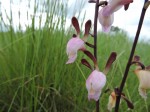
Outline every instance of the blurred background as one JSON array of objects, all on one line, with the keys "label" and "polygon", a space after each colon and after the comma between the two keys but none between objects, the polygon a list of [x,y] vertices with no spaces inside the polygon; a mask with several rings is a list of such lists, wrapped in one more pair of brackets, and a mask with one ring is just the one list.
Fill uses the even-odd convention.
[{"label": "blurred background", "polygon": [[[66,44],[75,32],[71,24],[71,20],[72,16],[76,16],[78,18],[80,26],[82,30],[81,37],[83,36],[84,30],[84,23],[89,19],[93,21],[95,5],[93,4],[89,4],[87,0],[13,0],[0,0],[0,91],[0,111],[3,112],[73,112],[95,112],[95,101],[88,101],[87,95],[87,91],[85,87],[85,81],[91,71],[79,62],[83,58],[89,59],[81,52],[78,53],[78,57],[76,62],[66,66],[67,57],[66,50]],[[103,71],[108,58],[111,52],[115,51],[118,55],[116,60],[107,76],[107,83],[104,90],[108,88],[112,89],[119,86],[127,62],[138,23],[143,2],[144,1],[140,0],[131,4],[127,12],[122,9],[115,13],[115,21],[110,33],[106,34],[101,32],[101,27],[98,23],[98,61],[100,70]],[[133,72],[134,66],[130,70],[124,92],[133,103],[136,109],[132,110],[128,109],[126,104],[123,100],[120,106],[120,112],[140,112],[142,111],[149,112],[150,108],[149,91],[148,94],[148,100],[144,101],[140,96],[138,92],[138,87],[139,83],[137,77]],[[148,8],[139,41],[135,54],[141,56],[142,62],[146,65],[150,64],[149,48],[150,48],[149,42],[150,20],[149,10]],[[100,100],[100,108],[101,112],[106,112],[109,93],[102,93]],[[89,36],[88,42],[93,44],[93,38]],[[87,47],[87,49],[93,53],[93,49]],[[93,33],[93,26],[90,32]]]}]

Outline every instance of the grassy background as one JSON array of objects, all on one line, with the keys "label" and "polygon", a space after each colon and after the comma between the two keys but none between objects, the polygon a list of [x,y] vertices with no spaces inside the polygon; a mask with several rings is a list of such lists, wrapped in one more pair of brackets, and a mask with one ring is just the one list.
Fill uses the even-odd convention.
[{"label": "grassy background", "polygon": [[[11,19],[9,17],[10,23],[7,27],[8,31],[1,31],[0,34],[0,99],[0,111],[3,112],[9,111],[10,112],[75,112],[91,112],[95,110],[95,101],[88,101],[87,96],[87,91],[85,87],[85,80],[83,75],[87,78],[91,71],[84,66],[80,64],[80,59],[84,57],[88,59],[82,52],[77,53],[79,54],[77,60],[74,64],[68,65],[65,64],[67,60],[66,49],[66,45],[68,41],[71,37],[73,33],[75,33],[72,27],[65,30],[65,25],[67,13],[65,7],[67,7],[67,4],[62,4],[57,1],[55,2],[51,2],[47,1],[47,5],[49,5],[50,9],[46,10],[47,16],[47,20],[45,23],[44,27],[35,28],[35,18],[33,15],[32,21],[32,25],[26,27],[26,31],[22,31],[21,26],[18,31],[14,31],[14,29],[11,23]],[[132,40],[129,39],[126,34],[122,32],[108,35],[99,32],[98,37],[98,61],[100,70],[103,70],[107,60],[109,56],[112,51],[116,51],[118,55],[117,59],[114,64],[107,76],[107,83],[104,89],[108,88],[112,89],[119,86],[122,76],[124,72],[127,61],[132,44]],[[129,99],[134,103],[135,109],[133,110],[128,110],[125,102],[123,100],[120,106],[120,111],[123,112],[142,112],[140,111],[149,112],[150,110],[150,102],[149,97],[146,102],[139,96],[138,89],[138,81],[137,77],[133,73],[134,67],[131,67],[125,88],[124,87],[124,92]],[[150,63],[149,58],[148,50],[150,46],[149,44],[143,42],[139,42],[136,51],[137,55],[141,56],[142,61],[147,65]],[[100,102],[101,112],[106,112],[108,99],[109,94],[102,94]],[[58,21],[55,21],[54,15],[57,15],[59,12]],[[88,42],[93,43],[93,38],[89,37]],[[92,48],[86,48],[92,52],[93,52]],[[6,23],[1,19],[3,23]],[[60,14],[61,10],[63,13]],[[59,9],[56,7],[61,7]],[[149,91],[148,96],[150,96]],[[36,7],[35,12],[36,14]]]}]

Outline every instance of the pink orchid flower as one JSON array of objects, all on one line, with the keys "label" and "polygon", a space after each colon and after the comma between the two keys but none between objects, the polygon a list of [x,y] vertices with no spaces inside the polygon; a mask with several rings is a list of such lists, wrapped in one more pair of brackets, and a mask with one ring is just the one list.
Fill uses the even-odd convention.
[{"label": "pink orchid flower", "polygon": [[101,72],[97,70],[94,70],[89,76],[86,81],[86,87],[88,91],[88,98],[89,100],[94,99],[92,100],[98,101],[99,98],[102,90],[106,83],[106,76]]},{"label": "pink orchid flower", "polygon": [[109,15],[107,16],[103,16],[102,12],[103,12],[104,9],[102,8],[99,12],[98,18],[100,23],[102,26],[102,31],[105,32],[109,32],[111,28],[112,23],[113,25],[114,19],[114,14]]},{"label": "pink orchid flower", "polygon": [[68,41],[67,45],[67,49],[66,51],[69,59],[68,60],[66,63],[67,64],[73,63],[76,59],[77,57],[77,52],[80,50],[84,51],[85,49],[85,43],[87,40],[88,34],[89,36],[89,31],[91,26],[91,22],[89,19],[85,24],[85,30],[84,37],[82,39],[79,37],[80,33],[80,30],[78,21],[74,16],[72,19],[72,23],[75,29],[76,29],[77,35],[73,35],[73,37]]},{"label": "pink orchid flower", "polygon": [[129,4],[133,2],[133,0],[109,0],[108,5],[107,5],[104,7],[99,11],[99,16],[98,14],[99,21],[102,26],[102,30],[105,32],[109,32],[112,24],[113,24],[114,18],[114,12],[115,12],[121,8],[123,6],[125,6],[125,9],[127,9]]},{"label": "pink orchid flower", "polygon": [[80,50],[85,50],[85,48],[84,41],[78,37],[76,37],[71,39],[70,39],[67,44],[67,54],[69,59],[66,64],[72,63],[76,60],[77,56],[77,51]]},{"label": "pink orchid flower", "polygon": [[86,86],[88,93],[88,98],[89,100],[93,100],[98,101],[101,94],[102,90],[106,83],[106,75],[104,74],[107,74],[110,68],[110,67],[115,60],[116,58],[116,53],[114,52],[111,54],[108,60],[104,70],[103,72],[100,72],[98,66],[96,58],[88,51],[84,51],[84,52],[94,63],[95,69],[93,70],[91,65],[84,59],[81,60],[82,64],[86,65],[86,66],[92,70],[92,72],[89,76],[86,81]]}]

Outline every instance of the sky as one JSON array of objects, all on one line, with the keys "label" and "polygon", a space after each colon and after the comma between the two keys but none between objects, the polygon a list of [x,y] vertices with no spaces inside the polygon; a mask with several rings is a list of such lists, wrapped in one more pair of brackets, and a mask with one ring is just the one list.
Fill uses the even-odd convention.
[{"label": "sky", "polygon": [[[134,2],[130,4],[129,9],[126,11],[125,12],[123,7],[118,11],[114,13],[114,21],[113,26],[117,26],[122,29],[123,29],[127,32],[129,36],[134,38],[136,33],[137,28],[140,17],[140,16],[142,9],[144,1],[145,0],[134,0]],[[150,32],[150,7],[149,7],[146,12],[144,21],[142,29],[140,35],[140,39],[144,39],[149,40],[150,38],[150,34],[149,36]],[[82,16],[86,10],[86,18],[85,18],[86,20],[90,19],[92,20],[94,19],[94,15],[95,5],[91,3],[86,2],[85,7],[84,6],[82,13],[83,11]],[[98,24],[98,29],[101,30],[101,26],[102,25]],[[75,1],[71,0],[72,2],[73,5]]]},{"label": "sky", "polygon": [[[117,26],[122,29],[123,29],[127,32],[130,37],[134,37],[135,35],[139,20],[143,4],[144,0],[134,0],[134,2],[130,4],[129,8],[126,12],[122,7],[119,11],[115,12],[115,16],[113,26]],[[83,18],[83,17],[86,11],[85,21],[86,20],[90,19],[93,21],[94,20],[95,4],[91,3],[88,3],[88,0],[68,0],[68,12],[67,25],[65,26],[69,26],[71,22],[70,23],[71,19],[72,16],[76,16],[80,13],[80,17]],[[27,19],[27,11],[30,16],[34,15],[33,14],[33,8],[29,9],[28,6],[28,0],[12,0],[13,2],[12,6],[11,4],[11,9],[13,13],[13,24],[18,27],[19,23],[20,22],[22,26],[22,29],[25,30],[25,26],[28,25],[32,24],[31,17],[28,17]],[[140,38],[143,39],[150,39],[149,33],[150,31],[150,7],[149,7],[146,13],[144,23],[141,31]],[[10,0],[0,0],[1,4],[1,10],[3,14],[4,12],[4,19],[6,23],[8,23],[8,19],[6,19],[5,10],[9,16],[10,8]],[[43,13],[42,15],[42,19],[43,25],[46,18],[46,13]],[[34,0],[30,0],[30,7],[33,7],[34,5]],[[39,26],[38,20],[40,15],[40,13],[36,15],[37,17],[37,26]],[[98,22],[98,30],[102,31],[101,30],[101,26]],[[20,20],[19,19],[18,13],[19,9],[21,13]],[[73,10],[76,9],[76,14],[73,13]],[[82,6],[82,11],[80,12],[80,7]],[[83,21],[80,18],[79,22]],[[67,0],[62,0],[62,1],[66,2]],[[41,0],[40,0],[38,1],[43,1]],[[82,5],[80,5],[81,3]]]}]

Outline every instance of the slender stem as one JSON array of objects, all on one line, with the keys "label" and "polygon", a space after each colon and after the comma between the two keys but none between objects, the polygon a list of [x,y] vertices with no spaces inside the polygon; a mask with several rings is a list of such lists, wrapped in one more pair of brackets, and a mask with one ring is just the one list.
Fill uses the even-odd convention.
[{"label": "slender stem", "polygon": [[96,112],[99,112],[99,103],[100,105],[99,101],[100,100],[96,101]]},{"label": "slender stem", "polygon": [[[94,55],[97,60],[97,21],[99,8],[98,3],[99,5],[99,0],[97,0],[95,7],[95,11],[94,24]],[[96,112],[99,112],[99,101],[100,100],[96,101]]]},{"label": "slender stem", "polygon": [[97,60],[97,24],[98,12],[99,8],[98,3],[99,5],[99,0],[97,0],[95,7],[95,11],[94,24],[94,55]]},{"label": "slender stem", "polygon": [[[119,108],[120,101],[122,90],[123,92],[123,88],[125,84],[128,74],[130,68],[131,62],[132,61],[135,50],[138,40],[141,29],[143,22],[145,16],[146,8],[145,9],[143,5],[143,8],[141,14],[140,20],[138,26],[138,27],[135,38],[132,48],[131,53],[130,51],[130,56],[128,60],[128,62],[126,66],[125,73],[124,71],[124,76],[121,83],[119,90],[119,94],[117,96],[116,104],[115,108],[115,112],[118,112]],[[143,4],[145,4],[147,0],[145,0],[145,3]]]}]

